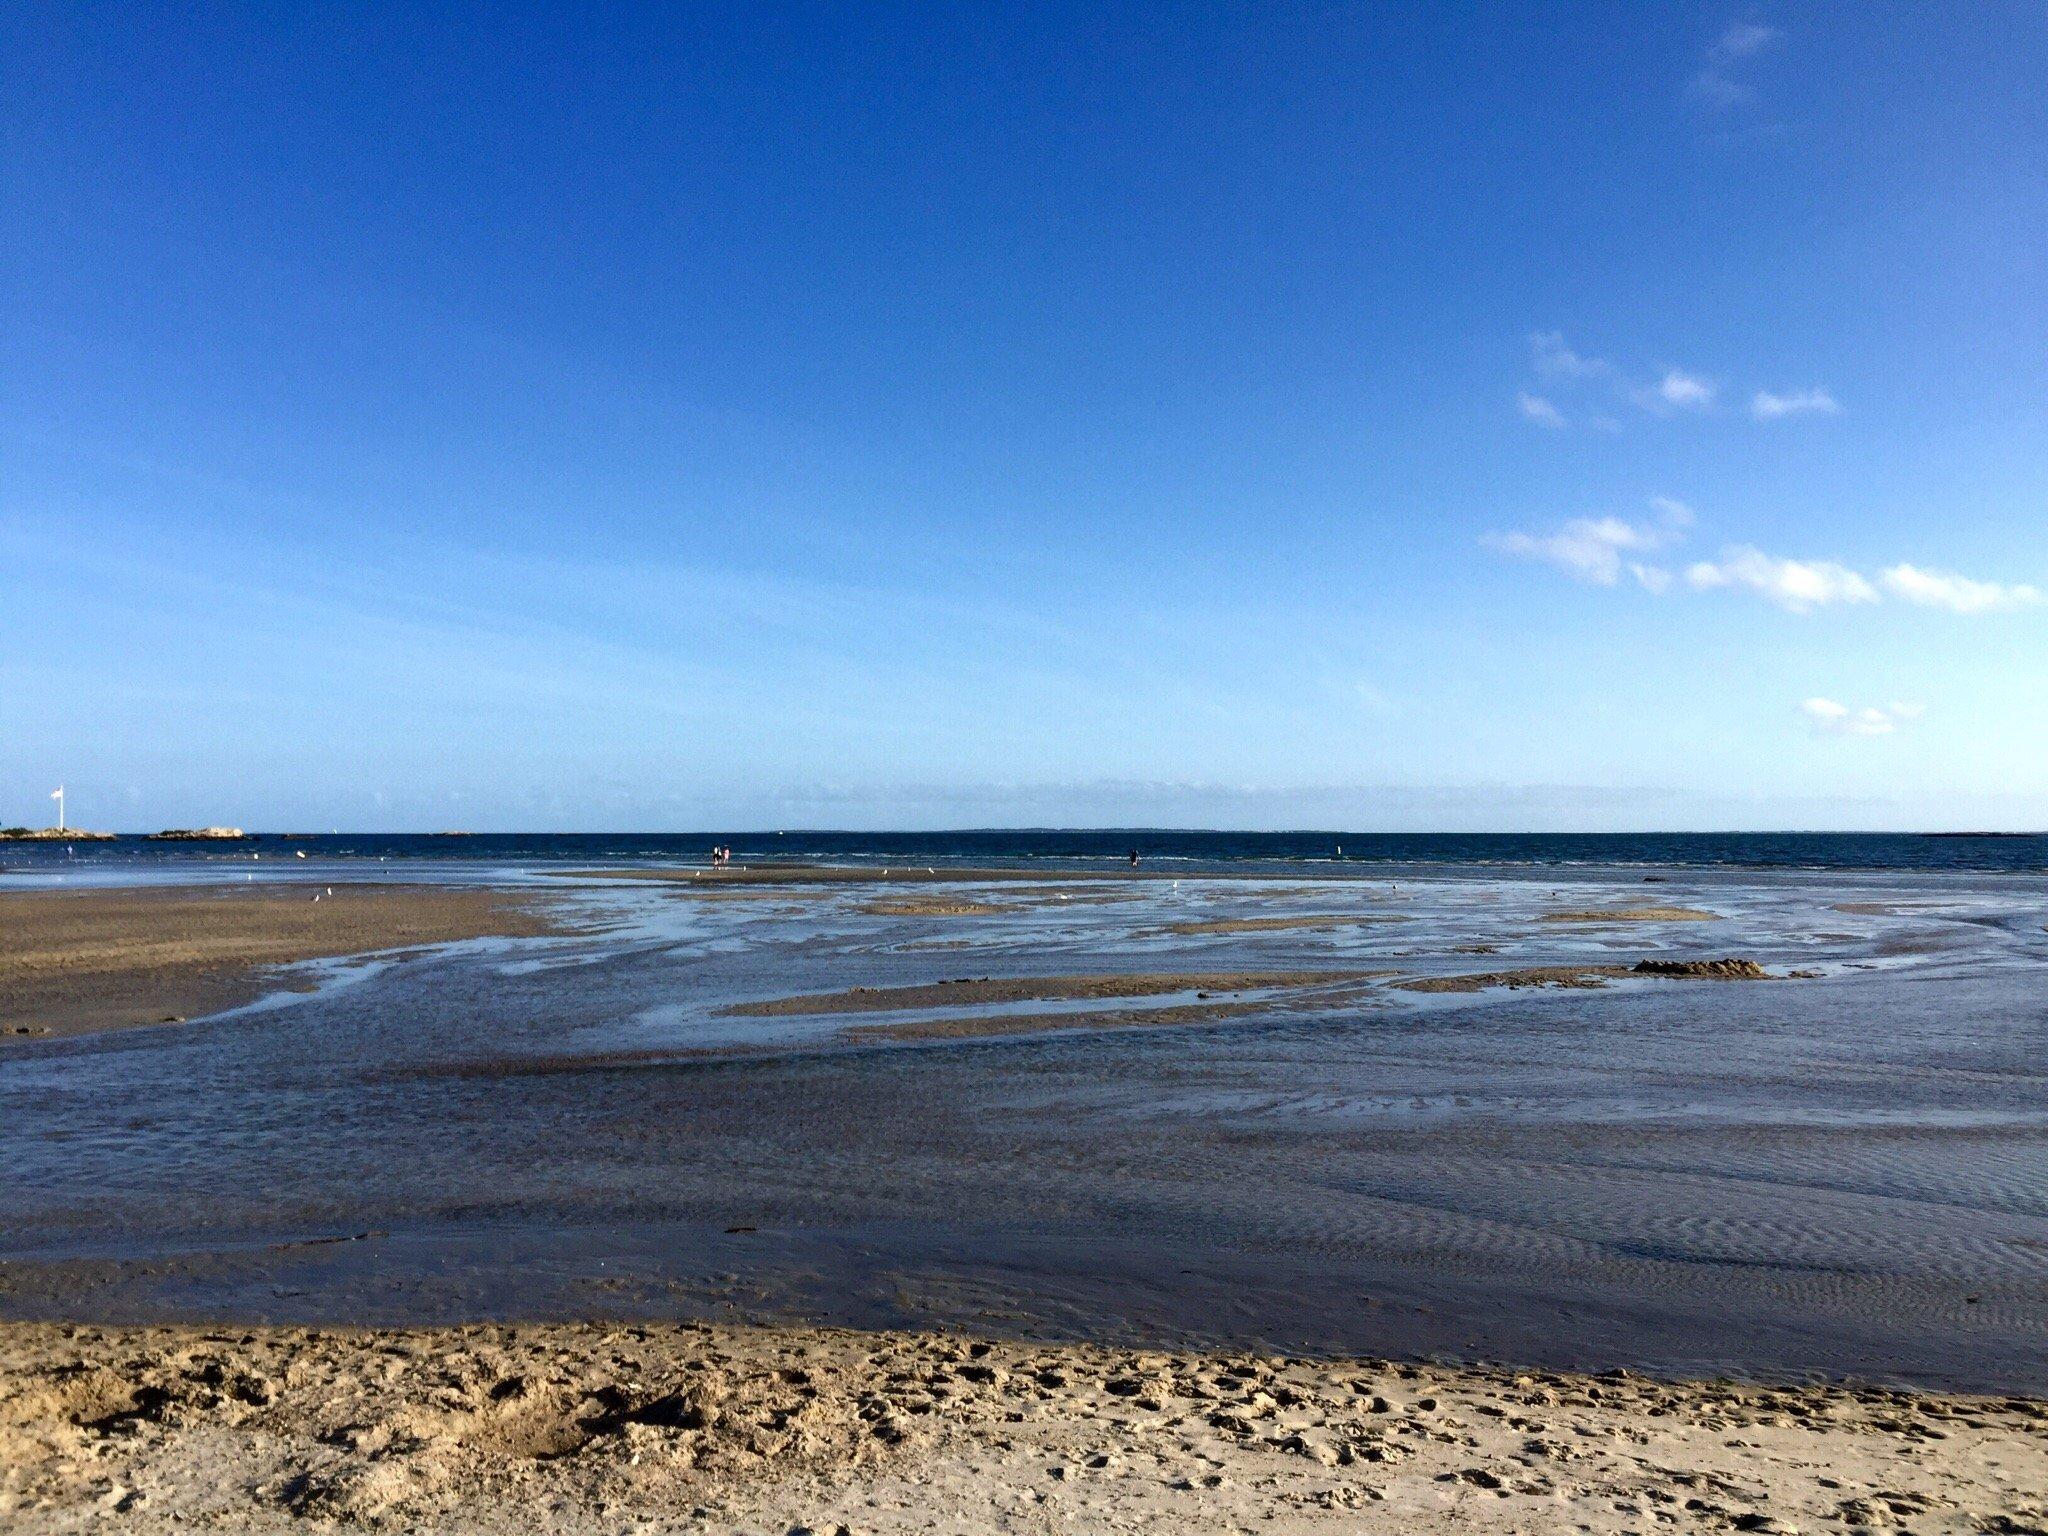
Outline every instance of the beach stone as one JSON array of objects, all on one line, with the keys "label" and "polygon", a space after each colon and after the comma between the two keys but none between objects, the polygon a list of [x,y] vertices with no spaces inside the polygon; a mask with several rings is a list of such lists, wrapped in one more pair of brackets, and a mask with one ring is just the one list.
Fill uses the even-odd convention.
[{"label": "beach stone", "polygon": [[1632,968],[1635,974],[1675,978],[1714,979],[1770,979],[1770,973],[1754,960],[1729,957],[1712,960],[1678,960],[1646,959],[1637,962]]},{"label": "beach stone", "polygon": [[1293,1454],[1304,1457],[1322,1466],[1331,1467],[1337,1466],[1343,1458],[1337,1446],[1321,1435],[1296,1432],[1285,1437],[1278,1442],[1280,1448]]}]

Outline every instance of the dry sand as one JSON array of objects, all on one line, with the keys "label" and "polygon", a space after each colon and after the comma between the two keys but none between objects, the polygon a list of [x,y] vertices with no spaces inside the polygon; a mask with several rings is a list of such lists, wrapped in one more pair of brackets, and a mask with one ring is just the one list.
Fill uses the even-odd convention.
[{"label": "dry sand", "polygon": [[2048,1524],[2048,1408],[2029,1400],[1474,1369],[794,1328],[585,1324],[394,1331],[103,1328],[0,1324],[0,1523],[10,1532],[209,1530],[226,1534],[344,1528],[477,1533],[735,1531],[764,1533],[1363,1532],[1905,1531],[1927,1536],[2034,1533]]},{"label": "dry sand", "polygon": [[0,893],[0,1037],[71,1035],[93,1030],[180,1021],[251,1001],[273,985],[265,969],[297,962],[496,935],[529,936],[555,932],[542,900],[493,890],[397,885],[290,883]]}]

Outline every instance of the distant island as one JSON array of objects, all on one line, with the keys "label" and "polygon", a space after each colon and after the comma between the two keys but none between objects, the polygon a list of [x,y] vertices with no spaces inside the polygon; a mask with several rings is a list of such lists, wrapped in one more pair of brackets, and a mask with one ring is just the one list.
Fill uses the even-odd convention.
[{"label": "distant island", "polygon": [[1942,831],[1918,834],[1925,837],[1955,839],[2010,838],[2027,838],[2043,835],[2038,833],[2014,831]]},{"label": "distant island", "polygon": [[[0,841],[112,841],[124,834],[66,828],[32,828],[16,826],[0,828]],[[146,840],[191,841],[222,841],[247,840],[252,836],[239,828],[219,826],[185,829],[168,829],[143,835]]]}]

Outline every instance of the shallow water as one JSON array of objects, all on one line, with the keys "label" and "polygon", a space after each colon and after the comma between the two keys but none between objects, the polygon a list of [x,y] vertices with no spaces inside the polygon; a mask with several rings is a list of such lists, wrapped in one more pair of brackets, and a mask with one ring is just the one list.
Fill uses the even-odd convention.
[{"label": "shallow water", "polygon": [[[558,885],[610,925],[599,935],[455,945],[417,959],[319,968],[323,989],[180,1027],[13,1047],[0,1061],[0,1309],[19,1315],[377,1319],[707,1312],[1510,1358],[1534,1363],[1879,1376],[1966,1386],[2048,1389],[2048,880],[2029,874],[1605,869],[1391,869],[1299,879],[1185,879],[1105,886],[917,887],[1002,909],[951,918],[870,915],[871,887],[696,895],[677,887],[576,881],[542,866],[469,864],[432,874]],[[1731,954],[1819,976],[1767,982],[1621,981],[1600,990],[1413,994],[1381,980],[1187,1028],[1050,1030],[967,1040],[851,1041],[844,1027],[926,1021],[961,1009],[735,1018],[730,1003],[981,976],[1388,969],[1408,977]],[[1546,912],[1645,905],[1700,907],[1716,921],[1592,925],[1545,921]],[[1141,1000],[1003,1004],[1019,1024],[1192,1000],[1184,986]],[[1183,934],[1168,925],[1292,915],[1376,917],[1355,927]]]}]

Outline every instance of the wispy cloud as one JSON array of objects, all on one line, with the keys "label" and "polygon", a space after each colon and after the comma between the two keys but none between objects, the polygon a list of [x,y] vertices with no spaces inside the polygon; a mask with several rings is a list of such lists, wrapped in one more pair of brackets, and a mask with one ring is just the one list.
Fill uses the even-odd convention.
[{"label": "wispy cloud", "polygon": [[[1739,591],[1759,596],[1788,612],[1803,614],[1827,607],[1876,604],[1887,598],[1968,617],[2042,604],[2048,593],[2031,584],[1976,579],[1948,571],[1898,563],[1870,576],[1835,560],[1775,556],[1749,544],[1728,544],[1715,559],[1695,561],[1682,569],[1682,584],[1694,592]],[[1635,520],[1613,515],[1572,519],[1546,532],[1515,531],[1485,535],[1480,542],[1495,552],[1551,566],[1578,581],[1607,588],[1621,585],[1624,575],[1650,594],[1663,595],[1679,584],[1681,577],[1646,557],[1681,541],[1696,520],[1693,509],[1673,497],[1649,497],[1653,518]]]},{"label": "wispy cloud", "polygon": [[1826,560],[1802,560],[1773,557],[1752,546],[1740,545],[1725,547],[1719,560],[1697,562],[1686,569],[1686,580],[1694,589],[1743,588],[1756,592],[1792,613],[1840,603],[1864,603],[1877,601],[1879,593],[1865,577],[1842,565]]},{"label": "wispy cloud", "polygon": [[1879,581],[1889,593],[1915,605],[1942,608],[1960,614],[1974,614],[2032,605],[2041,601],[2041,592],[2032,585],[1979,580],[1944,571],[1928,570],[1902,562],[1880,573]]},{"label": "wispy cloud", "polygon": [[1798,708],[1808,723],[1817,732],[1842,736],[1873,737],[1893,734],[1903,722],[1922,714],[1922,706],[1904,703],[1853,708],[1823,695],[1805,699]]},{"label": "wispy cloud", "polygon": [[1650,591],[1664,591],[1670,583],[1669,572],[1627,557],[1652,552],[1673,542],[1692,521],[1691,509],[1671,498],[1656,497],[1651,502],[1658,515],[1655,520],[1636,522],[1613,516],[1571,519],[1552,532],[1538,534],[1519,531],[1487,535],[1482,542],[1497,552],[1550,565],[1581,582],[1603,586],[1617,586],[1625,572]]},{"label": "wispy cloud", "polygon": [[1585,356],[1577,352],[1567,344],[1560,331],[1532,333],[1528,338],[1536,371],[1546,377],[1584,378],[1601,376],[1613,372],[1613,365],[1603,359]]},{"label": "wispy cloud", "polygon": [[1840,406],[1828,390],[1819,387],[1782,394],[1760,390],[1752,397],[1750,411],[1757,420],[1774,420],[1792,416],[1812,414],[1834,415],[1839,413]]},{"label": "wispy cloud", "polygon": [[[1555,429],[1579,424],[1613,432],[1621,429],[1614,410],[1622,406],[1657,417],[1716,414],[1721,401],[1721,383],[1706,374],[1671,364],[1640,370],[1580,351],[1559,330],[1531,332],[1527,337],[1533,382],[1516,396],[1517,406],[1524,418]],[[1749,414],[1758,420],[1839,413],[1840,405],[1828,389],[1815,387],[1783,392],[1757,388],[1749,397]]]},{"label": "wispy cloud", "polygon": [[1646,590],[1654,594],[1662,594],[1670,588],[1673,578],[1669,570],[1661,567],[1638,563],[1631,563],[1630,570],[1640,585]]},{"label": "wispy cloud", "polygon": [[1744,64],[1776,43],[1781,35],[1778,30],[1753,20],[1741,20],[1730,24],[1708,44],[1703,52],[1701,66],[1689,82],[1688,91],[1695,99],[1717,109],[1731,108],[1753,98],[1753,88],[1739,76]]}]

